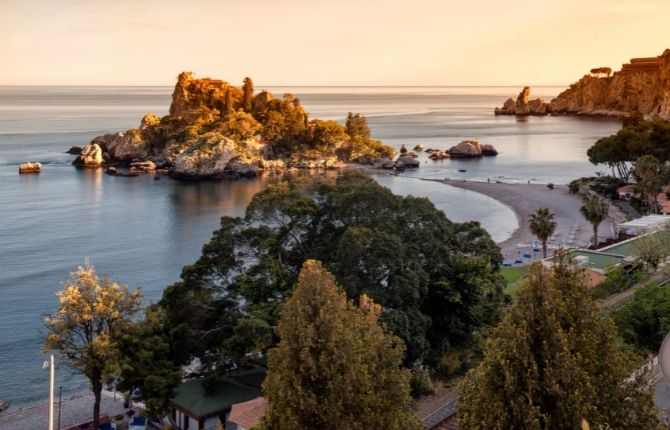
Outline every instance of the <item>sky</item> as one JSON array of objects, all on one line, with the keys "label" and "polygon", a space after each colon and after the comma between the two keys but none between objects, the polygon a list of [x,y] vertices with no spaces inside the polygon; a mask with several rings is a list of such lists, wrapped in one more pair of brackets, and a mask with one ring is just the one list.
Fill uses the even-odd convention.
[{"label": "sky", "polygon": [[209,76],[240,83],[248,75],[259,85],[566,85],[580,78],[592,67],[609,66],[616,70],[631,57],[657,56],[670,46],[670,0],[267,0],[0,0],[0,85],[173,85],[179,72],[190,69],[200,77]]}]

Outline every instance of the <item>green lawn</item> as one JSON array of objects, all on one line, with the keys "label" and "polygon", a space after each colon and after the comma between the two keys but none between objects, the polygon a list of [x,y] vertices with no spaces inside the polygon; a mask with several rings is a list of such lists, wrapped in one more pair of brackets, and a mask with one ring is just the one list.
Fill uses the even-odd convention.
[{"label": "green lawn", "polygon": [[501,268],[501,273],[507,283],[505,291],[510,294],[517,290],[522,284],[524,279],[530,268],[530,265],[515,267],[507,267]]}]

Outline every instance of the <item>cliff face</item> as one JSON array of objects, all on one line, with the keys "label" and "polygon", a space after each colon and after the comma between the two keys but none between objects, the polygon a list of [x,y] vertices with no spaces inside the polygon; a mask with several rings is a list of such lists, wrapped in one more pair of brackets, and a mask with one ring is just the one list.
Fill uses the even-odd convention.
[{"label": "cliff face", "polygon": [[551,112],[567,114],[581,114],[623,116],[636,112],[650,116],[657,115],[664,118],[670,118],[670,49],[666,49],[663,54],[657,57],[631,59],[631,62],[623,65],[621,70],[610,77],[585,76],[550,102],[549,107]]}]

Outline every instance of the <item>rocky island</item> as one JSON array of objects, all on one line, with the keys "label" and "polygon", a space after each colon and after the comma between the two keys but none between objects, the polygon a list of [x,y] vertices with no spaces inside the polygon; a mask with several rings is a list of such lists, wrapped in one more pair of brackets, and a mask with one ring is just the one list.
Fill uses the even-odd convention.
[{"label": "rocky island", "polygon": [[176,178],[189,179],[254,177],[261,171],[274,171],[295,168],[335,168],[349,162],[373,164],[393,157],[395,150],[378,140],[372,139],[364,115],[349,113],[345,126],[335,122],[310,118],[298,99],[287,93],[278,99],[266,90],[254,95],[252,79],[246,78],[242,87],[238,88],[224,81],[206,78],[196,79],[192,72],[183,72],[178,77],[168,115],[162,117],[149,113],[143,117],[139,127],[94,138],[89,145],[83,147],[73,164],[85,167],[109,166],[109,173],[116,174],[116,167],[129,167],[131,174],[161,170]]},{"label": "rocky island", "polygon": [[563,114],[622,117],[635,113],[650,117],[670,118],[670,49],[666,49],[661,56],[631,59],[629,63],[623,64],[621,70],[612,74],[610,68],[606,67],[595,68],[547,104],[540,99],[529,101],[530,87],[525,87],[516,101],[508,99],[502,107],[495,109],[495,114],[510,115],[532,115]]}]

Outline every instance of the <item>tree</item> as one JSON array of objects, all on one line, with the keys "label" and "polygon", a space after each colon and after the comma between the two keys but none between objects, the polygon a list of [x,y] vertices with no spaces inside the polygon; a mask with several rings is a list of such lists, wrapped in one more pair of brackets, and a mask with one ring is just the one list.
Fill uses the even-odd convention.
[{"label": "tree", "polygon": [[64,289],[56,294],[59,301],[59,310],[54,314],[46,315],[45,324],[48,330],[45,341],[45,350],[57,350],[65,362],[88,378],[95,398],[93,411],[94,427],[98,428],[99,423],[101,392],[105,378],[117,367],[119,358],[118,335],[123,329],[131,324],[131,319],[139,309],[141,304],[141,295],[139,291],[129,291],[128,287],[111,282],[107,277],[99,278],[92,265],[88,264],[83,267],[79,267],[64,284]]},{"label": "tree", "polygon": [[670,243],[667,236],[667,231],[663,232],[657,232],[640,237],[633,243],[635,251],[639,257],[652,271],[656,271],[660,262],[661,262],[670,255]]},{"label": "tree", "polygon": [[297,285],[284,305],[276,331],[280,339],[279,344],[268,352],[268,372],[263,386],[264,396],[268,399],[269,407],[262,424],[263,428],[276,430],[301,428],[324,429],[421,429],[410,408],[409,371],[402,367],[403,347],[401,340],[387,333],[378,321],[382,308],[364,295],[359,306],[348,300],[332,275],[317,261],[307,259],[300,273]]},{"label": "tree", "polygon": [[648,352],[656,354],[659,349],[664,338],[670,330],[670,290],[666,286],[650,285],[637,290],[633,299],[625,302],[613,312],[613,317],[624,341],[629,344]]},{"label": "tree", "polygon": [[459,403],[459,428],[477,429],[576,429],[584,419],[597,428],[628,429],[646,429],[657,428],[658,420],[653,401],[653,388],[648,374],[643,372],[631,378],[637,363],[619,343],[616,329],[610,317],[603,315],[590,296],[583,271],[571,265],[562,255],[553,267],[548,269],[539,264],[533,265],[526,284],[519,293],[517,302],[511,306],[487,342],[483,359],[479,366],[468,373],[461,385],[462,393]]},{"label": "tree", "polygon": [[668,168],[653,155],[646,155],[641,157],[635,162],[634,175],[640,190],[644,195],[650,211],[657,212],[657,206],[656,197],[661,191],[666,182],[668,174]]},{"label": "tree", "polygon": [[245,112],[250,113],[252,112],[252,107],[254,89],[252,80],[248,77],[245,77],[243,83],[242,92],[243,90],[243,108]]},{"label": "tree", "polygon": [[532,233],[542,242],[543,254],[544,258],[547,258],[547,241],[556,230],[557,224],[554,220],[554,214],[549,212],[548,208],[541,208],[531,215],[529,221],[529,226]]},{"label": "tree", "polygon": [[226,113],[227,115],[231,115],[235,112],[234,103],[234,97],[233,90],[230,86],[226,89],[225,96],[225,105]]},{"label": "tree", "polygon": [[[202,256],[192,265],[184,268],[181,281],[165,290],[161,304],[167,310],[169,324],[179,351],[188,351],[205,361],[223,356],[231,357],[266,349],[277,341],[266,328],[277,325],[282,302],[291,292],[303,262],[309,259],[321,261],[336,277],[351,299],[356,300],[365,293],[385,308],[381,318],[391,331],[406,343],[406,363],[417,361],[437,363],[446,350],[467,344],[475,333],[496,322],[500,306],[506,301],[503,292],[504,281],[499,273],[502,257],[498,248],[484,229],[477,222],[453,223],[427,199],[396,196],[369,177],[358,173],[347,173],[336,178],[306,177],[270,185],[255,196],[247,209],[245,218],[222,217],[221,227],[203,248]],[[242,322],[244,336],[234,336]],[[185,363],[191,358],[179,356]]]},{"label": "tree", "polygon": [[116,386],[120,391],[131,392],[139,388],[148,416],[162,418],[170,412],[170,401],[174,395],[174,391],[181,381],[181,371],[171,360],[169,337],[165,329],[165,310],[155,305],[148,308],[144,320],[125,324],[117,335],[120,355],[116,372],[121,382]]},{"label": "tree", "polygon": [[583,201],[582,199],[583,204],[580,208],[580,212],[584,217],[593,227],[593,245],[594,249],[598,247],[598,230],[599,224],[607,218],[609,209],[606,201],[596,194],[591,194],[584,196]]}]

